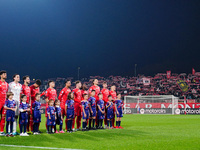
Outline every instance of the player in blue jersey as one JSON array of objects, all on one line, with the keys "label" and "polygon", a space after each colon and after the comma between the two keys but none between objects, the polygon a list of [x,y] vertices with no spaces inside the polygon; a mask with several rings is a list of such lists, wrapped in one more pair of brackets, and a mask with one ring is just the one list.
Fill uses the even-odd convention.
[{"label": "player in blue jersey", "polygon": [[41,111],[40,113],[41,108],[40,95],[40,93],[36,93],[35,97],[35,101],[32,105],[33,115],[33,123],[34,121],[33,130],[33,134],[35,135],[39,134],[39,125],[41,121]]},{"label": "player in blue jersey", "polygon": [[123,128],[122,126],[121,128],[121,117],[123,117],[123,113],[121,112],[123,112],[122,107],[123,109],[123,101],[121,99],[121,94],[117,94],[117,100],[115,100],[115,107],[117,118],[116,124],[116,128],[124,129]]},{"label": "player in blue jersey", "polygon": [[90,130],[86,129],[87,123],[88,118],[89,120],[89,108],[88,95],[86,94],[83,95],[84,100],[81,101],[82,107],[82,120],[83,118],[82,127],[82,131],[88,131]]},{"label": "player in blue jersey", "polygon": [[108,101],[106,105],[107,113],[107,126],[109,129],[113,129],[112,122],[112,120],[114,116],[114,112],[113,111],[114,105],[112,101],[112,97],[110,94],[108,97]]},{"label": "player in blue jersey", "polygon": [[[6,123],[7,121],[6,126],[6,135],[7,137],[11,136],[12,137],[14,136],[12,132],[13,132],[13,122],[15,121],[15,117],[16,105],[15,100],[13,100],[13,95],[15,95],[11,92],[8,92],[7,95],[7,101],[6,99],[4,107],[6,110]],[[8,134],[8,128],[10,124],[10,134]]]},{"label": "player in blue jersey", "polygon": [[103,95],[101,92],[99,95],[99,101],[97,102],[98,110],[98,115],[97,113],[99,123],[99,127],[100,129],[104,129],[102,123],[103,125],[103,120],[105,117],[105,110],[104,101],[101,99],[103,99]]},{"label": "player in blue jersey", "polygon": [[[60,102],[59,100],[55,100],[55,104],[56,116],[57,120],[56,118],[56,122],[55,127],[54,125],[55,129],[54,127],[55,132],[55,133],[64,133],[63,128],[62,130],[63,121],[63,117],[61,116],[63,116],[61,111]],[[56,125],[57,123],[59,126],[59,132],[56,130]]]},{"label": "player in blue jersey", "polygon": [[50,99],[48,103],[47,114],[47,124],[48,134],[53,134],[54,133],[52,129],[54,128],[56,121],[56,113],[54,105],[54,100]]},{"label": "player in blue jersey", "polygon": [[71,133],[72,132],[73,132],[72,128],[72,124],[74,117],[74,96],[73,92],[70,92],[68,95],[67,100],[65,106],[65,110],[68,121],[67,122],[67,132]]},{"label": "player in blue jersey", "polygon": [[[20,136],[29,136],[26,132],[26,130],[28,122],[28,112],[30,111],[29,104],[28,102],[27,104],[27,96],[23,94],[21,96],[21,102],[19,106],[20,115],[19,116],[20,132]],[[24,133],[23,131],[24,129]]]},{"label": "player in blue jersey", "polygon": [[[95,90],[92,90],[91,92],[91,96],[88,100],[89,104],[90,115],[89,122],[89,129],[91,129],[95,130],[96,128],[95,127],[96,113],[96,98],[94,97],[95,95]],[[93,126],[91,128],[91,121],[92,123]]]}]

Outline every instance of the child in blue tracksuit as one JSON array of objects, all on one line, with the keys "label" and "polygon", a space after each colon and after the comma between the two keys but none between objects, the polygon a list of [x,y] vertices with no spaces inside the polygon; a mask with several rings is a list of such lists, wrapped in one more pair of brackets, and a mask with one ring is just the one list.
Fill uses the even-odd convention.
[{"label": "child in blue tracksuit", "polygon": [[54,105],[54,100],[50,99],[52,100],[49,100],[48,105],[49,105],[47,109],[47,124],[48,134],[53,134],[52,128],[53,129],[56,123],[56,111]]},{"label": "child in blue tracksuit", "polygon": [[124,129],[123,128],[122,126],[121,128],[121,119],[123,116],[122,109],[123,105],[123,101],[121,99],[121,94],[118,94],[117,96],[117,100],[115,100],[115,107],[117,118],[116,124],[116,128]]},{"label": "child in blue tracksuit", "polygon": [[[96,128],[95,127],[96,113],[96,100],[94,96],[95,96],[95,90],[92,90],[91,93],[91,97],[88,99],[90,112],[89,125],[89,129],[94,129],[93,130]],[[92,128],[91,127],[91,121],[93,124]]]},{"label": "child in blue tracksuit", "polygon": [[84,101],[83,99],[81,103],[82,105],[82,116],[83,120],[82,125],[82,131],[89,131],[86,129],[87,123],[88,118],[89,120],[89,108],[88,95],[86,94],[83,95]]},{"label": "child in blue tracksuit", "polygon": [[[20,136],[29,136],[26,132],[27,125],[28,121],[28,112],[30,111],[29,104],[25,101],[27,101],[27,96],[23,94],[21,96],[21,102],[19,108],[20,113],[19,117],[20,131]],[[24,129],[24,133],[23,131]]]},{"label": "child in blue tracksuit", "polygon": [[41,108],[40,95],[40,93],[36,93],[35,97],[36,101],[34,102],[32,106],[33,112],[33,123],[34,121],[33,130],[33,134],[35,135],[39,134],[39,125],[41,121],[41,111],[40,113]]},{"label": "child in blue tracksuit", "polygon": [[97,102],[98,110],[97,116],[98,116],[99,125],[100,127],[98,128],[103,129],[104,129],[102,125],[103,124],[103,120],[105,117],[105,110],[104,101],[102,100],[103,96],[100,92],[99,97],[99,101]]},{"label": "child in blue tracksuit", "polygon": [[74,96],[73,92],[70,92],[68,95],[68,97],[65,105],[66,115],[68,120],[67,123],[67,132],[71,133],[72,131],[72,124],[74,117]]},{"label": "child in blue tracksuit", "polygon": [[[6,136],[9,137],[9,136],[13,137],[14,135],[12,134],[13,130],[13,123],[15,119],[16,104],[14,99],[13,101],[13,95],[15,95],[11,92],[8,92],[7,95],[7,101],[6,99],[4,107],[6,110],[6,123],[7,121],[6,126]],[[10,134],[8,134],[8,128],[10,124]]]},{"label": "child in blue tracksuit", "polygon": [[[55,133],[65,133],[64,132],[62,128],[63,123],[63,119],[61,111],[60,102],[59,100],[55,100],[55,106],[56,116],[57,120],[56,118],[56,123],[54,127],[55,127],[54,129]],[[56,124],[60,125],[59,126],[59,132],[56,130]]]},{"label": "child in blue tracksuit", "polygon": [[[112,122],[113,116],[114,118],[113,106],[114,106],[112,101],[112,97],[110,94],[108,97],[108,101],[106,105],[107,111],[107,125],[109,129],[113,129]],[[109,126],[110,123],[110,128]]]}]

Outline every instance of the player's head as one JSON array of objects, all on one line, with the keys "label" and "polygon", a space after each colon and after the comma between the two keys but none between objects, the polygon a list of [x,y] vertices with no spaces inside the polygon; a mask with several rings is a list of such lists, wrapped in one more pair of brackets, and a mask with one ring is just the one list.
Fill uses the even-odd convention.
[{"label": "player's head", "polygon": [[93,81],[93,85],[98,85],[98,79],[94,79]]},{"label": "player's head", "polygon": [[83,96],[84,100],[88,100],[88,94],[83,94]]},{"label": "player's head", "polygon": [[34,85],[35,85],[36,88],[40,87],[41,83],[41,80],[39,79],[37,79]]},{"label": "player's head", "polygon": [[111,91],[115,91],[116,89],[116,87],[114,83],[112,86],[111,84]]},{"label": "player's head", "polygon": [[91,92],[91,96],[94,97],[96,92],[97,91],[93,90]]},{"label": "player's head", "polygon": [[87,91],[87,85],[84,83],[83,82],[81,89],[85,91],[86,89]]},{"label": "player's head", "polygon": [[15,95],[11,92],[7,92],[7,99],[12,100],[13,99],[13,95]]},{"label": "player's head", "polygon": [[3,71],[0,71],[0,75],[1,79],[4,79],[4,81],[7,77],[7,72],[5,70],[1,70]]},{"label": "player's head", "polygon": [[65,82],[65,85],[68,89],[71,85],[71,81],[67,79]]},{"label": "player's head", "polygon": [[117,99],[121,99],[121,94],[119,92],[117,95]]},{"label": "player's head", "polygon": [[26,102],[27,100],[27,96],[24,94],[21,95],[21,100],[22,102]]},{"label": "player's head", "polygon": [[27,75],[23,77],[23,80],[24,84],[30,84],[30,77]]},{"label": "player's head", "polygon": [[103,88],[107,88],[107,82],[105,80],[103,83]]},{"label": "player's head", "polygon": [[99,100],[102,100],[103,96],[101,92],[98,96],[99,96]]},{"label": "player's head", "polygon": [[56,106],[60,106],[60,102],[57,98],[57,100],[55,100],[55,104]]},{"label": "player's head", "polygon": [[49,106],[54,106],[54,100],[50,99],[48,103]]},{"label": "player's head", "polygon": [[13,77],[13,81],[18,82],[20,81],[20,75],[18,74],[14,74]]},{"label": "player's head", "polygon": [[39,101],[40,99],[40,93],[36,93],[35,97],[36,101]]},{"label": "player's head", "polygon": [[112,101],[112,96],[110,94],[108,97],[109,102],[110,101]]},{"label": "player's head", "polygon": [[49,87],[54,88],[55,86],[55,82],[52,80],[48,81],[48,83]]},{"label": "player's head", "polygon": [[79,80],[75,82],[76,88],[79,88],[80,89],[82,85],[81,82],[81,80],[80,82]]},{"label": "player's head", "polygon": [[69,92],[67,99],[68,100],[73,100],[74,98],[74,93],[73,92]]}]

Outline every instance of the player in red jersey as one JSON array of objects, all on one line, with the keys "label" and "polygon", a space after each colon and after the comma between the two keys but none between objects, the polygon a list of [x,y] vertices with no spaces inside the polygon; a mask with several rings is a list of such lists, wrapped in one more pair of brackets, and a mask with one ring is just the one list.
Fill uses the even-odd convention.
[{"label": "player in red jersey", "polygon": [[81,88],[82,100],[84,99],[83,96],[85,94],[89,95],[88,94],[88,90],[86,89],[88,89],[86,84],[84,83],[83,83]]},{"label": "player in red jersey", "polygon": [[33,118],[32,113],[33,115],[32,110],[32,104],[35,102],[36,98],[35,97],[37,93],[40,93],[40,88],[39,88],[41,84],[41,82],[38,78],[34,84],[30,86],[30,90],[31,98],[30,97],[31,101],[31,106],[30,111],[31,109],[30,114],[30,123],[31,131],[33,131]]},{"label": "player in red jersey", "polygon": [[[117,98],[116,90],[116,86],[114,85],[112,85],[110,89],[109,95],[113,96],[112,97],[112,98],[113,104]],[[115,125],[114,127],[115,120],[115,114],[114,112],[114,116],[112,120],[112,124],[115,129]],[[115,107],[113,107],[114,110],[113,111],[115,112]]]},{"label": "player in red jersey", "polygon": [[[105,80],[103,83],[103,90],[102,88],[101,92],[103,96],[103,99],[105,107],[106,108],[106,105],[108,101],[109,91],[109,89],[107,87],[107,83]],[[105,108],[105,120],[104,118],[105,129],[107,126],[107,114],[106,116],[107,112],[107,108],[106,110]]]},{"label": "player in red jersey", "polygon": [[94,96],[96,100],[96,103],[99,99],[99,97],[98,96],[100,92],[100,87],[98,85],[98,79],[94,79],[93,82],[93,87],[92,85],[89,89],[89,94],[91,94],[91,91],[94,90],[95,90],[95,96]]},{"label": "player in red jersey", "polygon": [[4,136],[5,135],[4,130],[5,123],[5,119],[6,109],[5,111],[4,106],[6,98],[6,93],[8,90],[8,84],[5,80],[7,79],[7,72],[5,71],[0,71],[0,78],[1,76],[0,83],[0,112],[1,118],[0,123],[1,131],[0,136]]},{"label": "player in red jersey", "polygon": [[[61,104],[60,103],[61,109],[61,111],[63,118],[64,121],[64,117],[66,114],[65,109],[65,105],[68,95],[71,91],[70,89],[71,83],[71,81],[70,80],[66,80],[65,82],[65,86],[61,91],[58,98],[60,100]],[[68,120],[66,116],[65,120],[66,130],[67,132],[67,120]]]},{"label": "player in red jersey", "polygon": [[[47,111],[48,105],[49,100],[53,100],[55,103],[55,101],[57,98],[57,93],[55,89],[54,90],[55,84],[55,82],[51,80],[48,82],[49,88],[46,90],[45,95],[46,106],[45,113],[45,117],[49,116],[47,115]],[[46,122],[46,130],[47,128],[47,120]]]},{"label": "player in red jersey", "polygon": [[[24,84],[22,85],[21,94],[22,96],[22,94],[26,95],[27,99],[27,103],[28,103],[30,107],[31,105],[31,99],[30,92],[31,94],[30,89],[30,87],[28,86],[30,83],[30,77],[27,75],[23,77]],[[27,128],[27,132],[31,131],[29,130],[30,124],[30,110],[28,113],[28,119]]]},{"label": "player in red jersey", "polygon": [[82,105],[81,107],[82,94],[80,89],[81,87],[81,83],[80,81],[76,81],[76,87],[77,88],[73,89],[74,96],[75,106],[74,105],[75,111],[75,117],[73,121],[73,126],[72,124],[73,131],[75,130],[74,127],[75,122],[75,118],[76,118],[77,128],[79,130],[81,130],[81,117]]}]

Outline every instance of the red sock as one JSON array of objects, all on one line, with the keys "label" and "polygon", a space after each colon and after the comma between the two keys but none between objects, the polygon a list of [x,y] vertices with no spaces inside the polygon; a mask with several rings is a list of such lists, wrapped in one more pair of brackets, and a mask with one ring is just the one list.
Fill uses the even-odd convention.
[{"label": "red sock", "polygon": [[74,129],[75,121],[75,116],[72,121],[72,129]]},{"label": "red sock", "polygon": [[46,125],[45,123],[46,127],[46,130],[48,130],[47,125],[47,118],[46,120]]},{"label": "red sock", "polygon": [[1,127],[1,132],[4,132],[5,120],[5,116],[3,115],[1,119],[0,125]]}]

